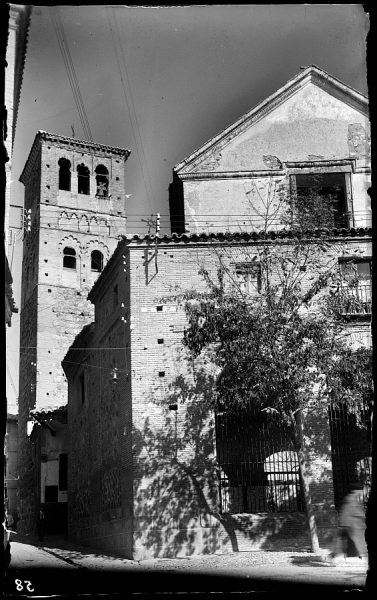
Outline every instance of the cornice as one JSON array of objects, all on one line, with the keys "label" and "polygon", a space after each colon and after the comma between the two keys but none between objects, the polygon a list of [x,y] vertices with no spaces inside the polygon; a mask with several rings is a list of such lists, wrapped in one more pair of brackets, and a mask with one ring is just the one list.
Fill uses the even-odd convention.
[{"label": "cornice", "polygon": [[304,169],[335,169],[339,172],[341,171],[345,172],[349,172],[356,173],[356,159],[352,157],[346,157],[341,159],[327,159],[312,161],[291,161],[283,162],[283,166],[286,168],[286,172],[289,173],[302,171]]},{"label": "cornice", "polygon": [[59,143],[73,147],[83,148],[87,148],[91,150],[98,150],[101,152],[108,154],[113,154],[125,157],[125,161],[130,154],[130,150],[118,147],[115,147],[98,143],[92,142],[85,140],[80,140],[76,138],[72,138],[65,136],[51,133],[41,130],[37,133],[41,139],[49,141],[55,143]]},{"label": "cornice", "polygon": [[284,176],[286,170],[282,169],[278,169],[274,170],[263,170],[222,172],[212,171],[190,172],[180,174],[180,179],[184,181],[185,180],[195,180],[218,179],[233,179],[242,178],[265,177],[278,177]]},{"label": "cornice", "polygon": [[267,177],[280,177],[295,170],[308,169],[333,168],[346,170],[355,173],[371,173],[370,167],[357,167],[357,160],[354,158],[347,157],[340,159],[327,159],[312,161],[290,161],[282,162],[283,169],[264,170],[226,171],[213,171],[187,172],[179,174],[182,181],[189,180],[226,179],[248,178]]},{"label": "cornice", "polygon": [[24,183],[24,179],[29,167],[29,163],[32,162],[33,156],[36,150],[43,141],[48,141],[54,144],[65,145],[72,148],[88,149],[89,152],[96,150],[101,152],[103,154],[119,156],[123,157],[125,162],[129,156],[131,151],[127,149],[105,145],[97,143],[81,140],[47,132],[39,129],[35,137],[23,170],[19,178],[20,182]]}]

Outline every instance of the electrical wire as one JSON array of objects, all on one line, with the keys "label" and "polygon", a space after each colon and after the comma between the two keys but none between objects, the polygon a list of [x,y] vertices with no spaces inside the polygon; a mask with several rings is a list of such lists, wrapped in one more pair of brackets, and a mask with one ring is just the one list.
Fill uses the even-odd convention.
[{"label": "electrical wire", "polygon": [[[107,6],[107,17],[115,54],[124,96],[129,116],[132,132],[134,138],[137,156],[138,156],[140,167],[146,193],[151,202],[153,199],[153,191],[146,167],[146,159],[138,121],[129,78],[126,61],[124,55],[116,20],[114,13],[111,14],[111,7]],[[125,74],[126,82],[124,80],[121,63],[123,63],[123,67]],[[113,26],[111,22],[111,16],[113,17]],[[137,140],[136,132],[137,130],[139,141]],[[126,81],[128,85],[128,93],[127,90]]]},{"label": "electrical wire", "polygon": [[[72,206],[59,204],[59,206],[49,205],[39,201],[35,206],[36,208],[45,207],[50,212],[55,212],[59,213],[65,210],[76,211],[85,211],[92,212],[96,214],[103,214],[108,215],[112,213],[103,211],[103,213],[93,209],[76,207],[74,209]],[[221,217],[233,217],[246,218],[250,217],[250,210],[246,213],[217,213],[213,212],[209,213],[196,213],[194,217],[212,217],[216,216]],[[151,213],[137,212],[133,212],[126,218],[140,217],[147,218],[151,218]],[[372,214],[371,208],[364,210],[353,210],[350,216],[357,214]],[[181,214],[163,213],[160,212],[160,217],[168,219],[168,218],[182,216]],[[88,195],[80,194],[79,197],[88,197]],[[261,218],[266,218],[263,214]]]},{"label": "electrical wire", "polygon": [[93,138],[88,119],[85,109],[80,89],[66,36],[59,12],[59,6],[50,7],[50,15],[58,42],[70,85],[78,112],[85,138],[93,142]]}]

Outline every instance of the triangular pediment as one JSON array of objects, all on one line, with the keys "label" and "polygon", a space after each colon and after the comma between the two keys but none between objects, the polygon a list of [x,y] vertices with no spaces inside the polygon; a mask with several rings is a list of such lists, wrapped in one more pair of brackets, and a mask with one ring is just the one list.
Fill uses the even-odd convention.
[{"label": "triangular pediment", "polygon": [[[242,117],[174,167],[174,171],[178,176],[199,173],[244,171],[255,170],[274,170],[282,168],[282,161],[309,160],[320,160],[324,158],[342,158],[352,155],[350,148],[350,138],[355,135],[363,138],[367,147],[369,138],[368,101],[365,96],[315,66],[310,66],[302,70],[284,86],[271,96],[263,101]],[[331,138],[339,141],[337,147],[327,142]]]}]

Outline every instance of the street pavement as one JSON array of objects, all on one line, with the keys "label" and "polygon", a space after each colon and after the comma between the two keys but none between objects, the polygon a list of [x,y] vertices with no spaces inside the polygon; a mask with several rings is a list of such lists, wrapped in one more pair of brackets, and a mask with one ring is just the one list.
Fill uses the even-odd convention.
[{"label": "street pavement", "polygon": [[318,593],[326,592],[365,591],[367,563],[357,558],[347,559],[341,564],[331,567],[314,554],[306,552],[242,552],[233,554],[198,556],[176,559],[158,559],[139,561],[128,560],[93,549],[77,545],[64,538],[46,538],[42,545],[32,541],[11,541],[12,560],[5,581],[5,590],[8,597],[40,597],[48,595],[66,595],[74,590],[75,594],[85,594],[94,597],[107,595],[127,597],[148,595],[152,591],[161,595],[190,595],[195,593],[195,597],[228,593],[285,592],[314,593],[318,599]]}]

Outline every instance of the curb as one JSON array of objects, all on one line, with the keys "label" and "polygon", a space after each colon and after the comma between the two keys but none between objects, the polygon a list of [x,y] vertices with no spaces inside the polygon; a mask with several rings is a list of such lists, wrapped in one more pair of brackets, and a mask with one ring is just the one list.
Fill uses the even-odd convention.
[{"label": "curb", "polygon": [[57,553],[44,546],[40,546],[39,548],[45,552],[63,561],[76,568],[81,569],[86,569],[88,568],[80,564],[75,563],[72,559],[64,557]]}]

